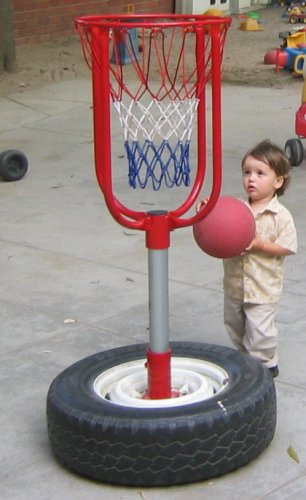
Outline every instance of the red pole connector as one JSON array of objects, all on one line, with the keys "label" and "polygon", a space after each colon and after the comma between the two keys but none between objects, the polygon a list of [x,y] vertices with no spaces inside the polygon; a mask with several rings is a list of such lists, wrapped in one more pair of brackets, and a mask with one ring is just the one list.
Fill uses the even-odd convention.
[{"label": "red pole connector", "polygon": [[171,348],[166,352],[160,353],[156,353],[148,349],[147,354],[147,364],[146,364],[148,371],[148,399],[160,399],[171,398],[172,394],[171,389]]}]

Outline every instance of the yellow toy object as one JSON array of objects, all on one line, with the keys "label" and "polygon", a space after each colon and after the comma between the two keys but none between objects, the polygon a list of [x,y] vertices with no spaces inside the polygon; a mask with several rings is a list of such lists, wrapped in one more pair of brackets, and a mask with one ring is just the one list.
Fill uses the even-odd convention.
[{"label": "yellow toy object", "polygon": [[306,43],[306,32],[304,31],[299,31],[295,33],[293,33],[286,38],[286,46],[289,48],[296,48],[301,44],[302,44]]},{"label": "yellow toy object", "polygon": [[[223,15],[223,13],[218,9],[217,9],[211,8],[213,9],[209,9],[202,14],[205,15],[213,17],[222,17]],[[206,33],[210,32],[210,27],[208,26],[204,28]],[[224,25],[221,25],[221,29],[223,26]]]},{"label": "yellow toy object", "polygon": [[302,104],[306,103],[306,81],[304,80],[302,91],[302,98],[301,100]]},{"label": "yellow toy object", "polygon": [[214,16],[218,17],[222,17],[223,13],[218,9],[217,9],[211,8],[213,9],[209,9],[203,13],[203,15]]},{"label": "yellow toy object", "polygon": [[131,15],[135,13],[135,7],[133,3],[129,3],[128,6],[128,14],[130,14]]},{"label": "yellow toy object", "polygon": [[301,23],[305,23],[306,16],[305,12],[298,7],[299,6],[293,6],[289,13],[289,23],[294,24]]},{"label": "yellow toy object", "polygon": [[[304,56],[303,66],[301,71],[300,69],[300,74],[302,74],[303,78],[303,83],[301,100],[302,104],[305,104],[306,102],[306,63],[305,65],[306,59],[306,53]],[[299,55],[298,57],[300,57]]]},{"label": "yellow toy object", "polygon": [[[303,85],[302,90],[301,103],[304,104],[306,103],[306,54],[300,54],[296,58],[295,57],[293,70],[296,75],[299,75],[303,76]],[[299,62],[303,60],[302,68],[299,68]]]},{"label": "yellow toy object", "polygon": [[[295,57],[293,68],[293,71],[295,75],[303,75],[304,79],[304,70],[306,54],[300,54]],[[300,60],[302,63],[302,67],[298,67],[300,66]]]},{"label": "yellow toy object", "polygon": [[263,29],[261,25],[258,21],[257,19],[249,18],[244,21],[241,22],[239,29],[243,31],[262,31]]}]

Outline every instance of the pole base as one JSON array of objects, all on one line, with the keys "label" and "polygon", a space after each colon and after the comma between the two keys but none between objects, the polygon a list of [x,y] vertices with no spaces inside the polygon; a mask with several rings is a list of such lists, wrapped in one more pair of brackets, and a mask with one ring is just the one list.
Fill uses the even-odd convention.
[{"label": "pole base", "polygon": [[171,386],[171,349],[165,352],[161,353],[156,353],[148,349],[147,352],[147,359],[148,381],[148,392],[147,397],[150,399],[167,399],[172,397]]}]

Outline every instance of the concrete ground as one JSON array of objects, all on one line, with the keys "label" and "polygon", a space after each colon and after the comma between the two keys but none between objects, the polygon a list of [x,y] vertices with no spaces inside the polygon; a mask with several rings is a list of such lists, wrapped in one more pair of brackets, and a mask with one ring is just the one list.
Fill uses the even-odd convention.
[{"label": "concrete ground", "polygon": [[[212,500],[269,499],[300,500],[306,498],[306,431],[305,298],[306,241],[305,222],[306,163],[293,169],[291,186],[283,200],[294,215],[299,235],[299,251],[297,256],[288,258],[285,288],[278,312],[280,375],[276,382],[278,401],[278,420],[275,439],[258,459],[233,473],[207,481],[185,486],[165,488],[129,488],[97,483],[69,472],[55,461],[49,446],[46,428],[45,403],[49,385],[57,374],[72,363],[90,354],[114,347],[148,340],[147,252],[143,233],[129,230],[118,225],[108,213],[94,175],[91,97],[91,84],[89,80],[58,83],[0,99],[0,150],[15,148],[22,150],[29,158],[29,171],[25,178],[16,183],[0,182],[0,259],[1,277],[0,300],[1,336],[0,372],[1,376],[1,448],[1,498],[7,500],[60,500],[73,499],[172,500],[208,498]],[[199,341],[230,345],[222,323],[222,263],[202,253],[195,245],[189,228],[174,231],[169,254],[170,276],[170,321],[171,339]],[[301,99],[294,90],[268,89],[225,86],[223,90],[224,128],[224,174],[223,193],[241,196],[240,159],[247,149],[261,139],[268,137],[282,145],[294,134],[294,115]],[[115,155],[120,169],[117,173],[119,197],[140,207],[163,208],[151,193],[146,199],[144,192],[131,193],[126,183],[126,162],[121,157],[122,140],[119,132],[115,142]],[[160,195],[175,203],[178,189]],[[289,445],[298,453],[299,463],[286,453]]]}]

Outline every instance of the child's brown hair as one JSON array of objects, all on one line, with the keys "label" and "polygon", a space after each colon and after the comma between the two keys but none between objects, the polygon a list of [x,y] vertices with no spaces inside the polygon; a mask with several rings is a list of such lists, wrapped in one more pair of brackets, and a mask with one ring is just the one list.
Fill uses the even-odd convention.
[{"label": "child's brown hair", "polygon": [[264,140],[248,151],[242,160],[242,167],[247,157],[252,156],[258,160],[263,162],[269,166],[275,173],[279,177],[283,177],[284,181],[281,187],[276,190],[276,194],[279,196],[283,195],[290,182],[290,172],[291,166],[289,160],[282,149],[268,140]]}]

